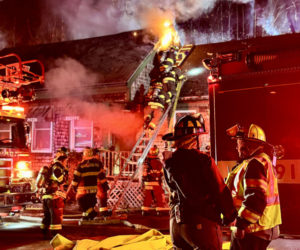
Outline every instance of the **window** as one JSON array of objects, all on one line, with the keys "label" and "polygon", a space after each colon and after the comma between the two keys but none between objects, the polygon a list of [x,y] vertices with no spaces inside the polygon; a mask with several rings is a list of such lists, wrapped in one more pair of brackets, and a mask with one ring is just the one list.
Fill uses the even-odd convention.
[{"label": "window", "polygon": [[77,151],[81,151],[86,147],[92,147],[93,143],[93,123],[92,121],[84,120],[71,120],[70,139],[70,148]]},{"label": "window", "polygon": [[0,123],[0,140],[7,139],[11,139],[11,131],[10,124],[2,123]]},{"label": "window", "polygon": [[53,126],[52,122],[40,121],[33,121],[32,124],[32,136],[31,151],[34,152],[47,153],[51,153],[52,151],[52,140]]}]

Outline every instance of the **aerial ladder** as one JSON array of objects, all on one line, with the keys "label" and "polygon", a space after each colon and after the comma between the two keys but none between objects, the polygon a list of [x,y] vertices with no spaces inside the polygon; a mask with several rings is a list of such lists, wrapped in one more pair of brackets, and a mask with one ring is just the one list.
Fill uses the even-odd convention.
[{"label": "aerial ladder", "polygon": [[11,53],[6,55],[0,56],[0,105],[14,103],[19,103],[24,102],[31,101],[35,98],[34,89],[35,87],[39,87],[44,84],[44,76],[45,70],[43,64],[38,60],[30,60],[22,61],[19,55]]},{"label": "aerial ladder", "polygon": [[[177,83],[176,92],[176,96],[173,97],[170,103],[162,115],[154,131],[150,133],[147,129],[143,129],[136,143],[130,153],[124,164],[121,168],[119,174],[115,178],[108,193],[108,197],[114,199],[113,189],[115,189],[116,185],[123,173],[125,169],[129,166],[133,166],[134,172],[126,182],[120,195],[117,195],[116,200],[112,208],[112,213],[115,214],[117,209],[123,200],[131,184],[134,180],[138,178],[141,172],[144,161],[151,147],[164,123],[170,114],[170,117],[173,117],[176,108],[180,93],[181,88],[183,84],[183,80]],[[185,45],[179,49],[176,59],[175,67],[180,67],[193,48],[193,45]]]}]

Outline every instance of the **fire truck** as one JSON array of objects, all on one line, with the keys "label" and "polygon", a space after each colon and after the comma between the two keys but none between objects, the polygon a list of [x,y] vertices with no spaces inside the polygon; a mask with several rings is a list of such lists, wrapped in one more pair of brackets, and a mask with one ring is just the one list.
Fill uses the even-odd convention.
[{"label": "fire truck", "polygon": [[42,63],[37,60],[22,61],[20,57],[16,54],[9,54],[0,57],[0,203],[4,206],[19,205],[37,200],[34,190],[34,174],[31,168],[29,145],[30,145],[29,127],[25,119],[24,107],[21,106],[26,102],[32,101],[35,97],[34,92],[35,87],[44,83],[44,68]]},{"label": "fire truck", "polygon": [[278,177],[283,224],[281,226],[281,233],[300,235],[300,214],[300,204],[298,196],[300,189],[300,83],[300,38],[299,33],[279,36],[251,39],[238,42],[231,42],[215,45],[210,57],[204,59],[203,64],[210,72],[208,78],[211,118],[210,122],[211,138],[211,151],[224,177],[235,163],[237,158],[234,142],[225,134],[227,129],[238,123],[248,126],[253,123],[262,127],[266,134],[267,141],[273,145],[278,145],[277,160],[276,169]]}]

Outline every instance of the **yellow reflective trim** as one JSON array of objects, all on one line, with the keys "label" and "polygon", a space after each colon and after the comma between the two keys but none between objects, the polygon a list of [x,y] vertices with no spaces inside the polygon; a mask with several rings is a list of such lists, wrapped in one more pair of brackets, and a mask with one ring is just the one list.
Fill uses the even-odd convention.
[{"label": "yellow reflective trim", "polygon": [[146,186],[150,185],[148,186],[159,186],[159,182],[155,181],[153,182],[144,182],[144,185]]},{"label": "yellow reflective trim", "polygon": [[169,97],[172,97],[172,93],[169,91],[168,93]]},{"label": "yellow reflective trim", "polygon": [[176,82],[175,81],[174,77],[166,77],[164,78],[163,79],[163,83],[167,83],[165,82],[170,81]]},{"label": "yellow reflective trim", "polygon": [[164,61],[168,62],[172,62],[170,63],[174,64],[174,60],[172,58],[168,58]]},{"label": "yellow reflective trim", "polygon": [[52,230],[61,230],[62,229],[62,225],[60,224],[53,224],[55,225],[50,225],[49,229]]},{"label": "yellow reflective trim", "polygon": [[44,195],[43,194],[42,199],[53,199],[53,196],[51,195]]},{"label": "yellow reflective trim", "polygon": [[90,209],[86,210],[86,213],[89,214],[93,211],[95,210],[92,208],[88,208]]},{"label": "yellow reflective trim", "polygon": [[78,184],[79,183],[73,180],[71,184],[73,186],[77,186]]},{"label": "yellow reflective trim", "polygon": [[152,107],[150,108],[154,108],[151,106],[157,106],[163,108],[165,107],[161,104],[156,102],[149,102],[148,105]]},{"label": "yellow reflective trim", "polygon": [[165,96],[163,95],[158,95],[159,98],[164,99],[165,99]]},{"label": "yellow reflective trim", "polygon": [[151,207],[147,207],[143,206],[140,208],[144,211],[148,211],[151,210]]},{"label": "yellow reflective trim", "polygon": [[261,217],[260,215],[253,212],[249,210],[244,206],[242,206],[239,211],[238,214],[241,217],[252,223],[256,223],[260,218]]},{"label": "yellow reflective trim", "polygon": [[75,170],[73,174],[74,175],[78,176],[79,178],[81,175],[81,173],[77,170]]},{"label": "yellow reflective trim", "polygon": [[41,224],[40,227],[42,229],[48,228],[48,225],[47,228],[45,224]]},{"label": "yellow reflective trim", "polygon": [[259,179],[246,179],[245,184],[246,182],[246,187],[253,188],[260,188],[264,190],[265,191],[267,190],[268,186],[267,182],[263,180]]},{"label": "yellow reflective trim", "polygon": [[95,172],[92,172],[82,173],[81,177],[82,175],[82,177],[91,176],[97,176],[99,173],[99,171]]},{"label": "yellow reflective trim", "polygon": [[99,211],[101,212],[106,211],[109,209],[106,207],[100,207]]}]

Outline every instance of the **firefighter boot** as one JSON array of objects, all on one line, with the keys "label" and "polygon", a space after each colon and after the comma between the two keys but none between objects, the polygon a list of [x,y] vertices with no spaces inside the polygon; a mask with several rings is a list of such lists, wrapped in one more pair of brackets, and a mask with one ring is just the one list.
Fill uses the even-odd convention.
[{"label": "firefighter boot", "polygon": [[45,229],[42,229],[43,238],[46,240],[50,240],[52,237],[52,236],[49,229],[47,228],[43,228]]},{"label": "firefighter boot", "polygon": [[92,220],[98,215],[96,211],[94,210],[88,215],[88,219],[91,220]]}]

